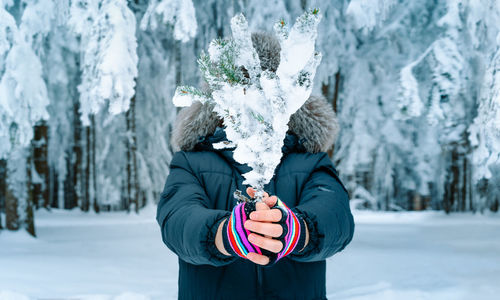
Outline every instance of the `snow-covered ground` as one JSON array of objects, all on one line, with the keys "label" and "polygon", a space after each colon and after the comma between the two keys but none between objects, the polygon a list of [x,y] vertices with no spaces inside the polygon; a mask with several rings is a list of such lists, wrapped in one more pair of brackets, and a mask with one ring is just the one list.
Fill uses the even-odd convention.
[{"label": "snow-covered ground", "polygon": [[[32,239],[27,234],[2,231],[0,235],[0,299],[95,299],[99,300],[164,299],[175,299],[177,292],[177,257],[162,244],[158,227],[154,219],[155,211],[152,207],[139,215],[122,213],[108,213],[100,215],[55,210],[51,213],[42,211],[37,212],[36,219],[38,239]],[[327,267],[327,287],[329,299],[500,299],[500,215],[478,215],[464,214],[447,216],[438,212],[410,213],[387,213],[355,212],[356,226],[355,237],[346,250],[329,259]]]}]

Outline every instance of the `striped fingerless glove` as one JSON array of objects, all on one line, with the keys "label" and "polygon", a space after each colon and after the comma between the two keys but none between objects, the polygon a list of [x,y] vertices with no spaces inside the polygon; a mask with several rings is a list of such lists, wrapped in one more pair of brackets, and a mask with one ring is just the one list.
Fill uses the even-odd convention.
[{"label": "striped fingerless glove", "polygon": [[244,202],[235,206],[228,220],[224,225],[222,231],[224,247],[230,254],[245,258],[251,252],[261,254],[269,257],[270,261],[267,266],[271,266],[283,257],[299,251],[304,247],[305,239],[305,226],[302,218],[287,207],[285,203],[278,199],[276,203],[271,209],[280,209],[282,213],[282,219],[276,224],[280,224],[283,228],[283,232],[281,236],[273,239],[279,240],[284,244],[283,248],[278,254],[259,247],[253,244],[248,240],[248,236],[251,232],[243,226],[252,211],[255,211],[255,202]]},{"label": "striped fingerless glove", "polygon": [[244,228],[244,222],[248,219],[251,212],[256,210],[255,207],[255,202],[243,202],[238,204],[234,207],[230,216],[223,226],[222,233],[224,248],[231,254],[245,258],[251,251],[259,254],[263,254],[262,250],[257,246],[253,245],[248,239],[248,235],[252,232]]},{"label": "striped fingerless glove", "polygon": [[303,219],[300,215],[295,213],[283,202],[278,198],[276,204],[270,209],[280,209],[282,213],[282,219],[277,223],[281,224],[283,231],[282,235],[276,239],[281,240],[284,246],[282,250],[278,253],[272,253],[271,260],[269,264],[273,264],[283,257],[287,256],[292,253],[298,253],[304,247],[305,241],[305,237],[306,233],[305,224]]}]

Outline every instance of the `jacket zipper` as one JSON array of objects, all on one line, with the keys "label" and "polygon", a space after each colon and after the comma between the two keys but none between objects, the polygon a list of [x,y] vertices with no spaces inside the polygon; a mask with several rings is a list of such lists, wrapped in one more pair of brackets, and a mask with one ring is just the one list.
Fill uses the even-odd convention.
[{"label": "jacket zipper", "polygon": [[256,265],[257,277],[257,299],[263,299],[262,290],[262,270],[260,266]]}]

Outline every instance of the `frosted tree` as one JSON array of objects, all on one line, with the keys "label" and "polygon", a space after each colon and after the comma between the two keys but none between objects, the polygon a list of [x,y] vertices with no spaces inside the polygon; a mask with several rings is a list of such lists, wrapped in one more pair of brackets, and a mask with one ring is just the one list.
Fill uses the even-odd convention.
[{"label": "frosted tree", "polygon": [[81,59],[82,81],[78,88],[80,96],[82,119],[84,125],[90,125],[89,114],[94,114],[100,111],[103,105],[108,101],[109,107],[109,112],[113,115],[128,111],[131,97],[134,95],[135,79],[137,75],[137,63],[138,59],[136,51],[137,43],[135,35],[135,16],[128,7],[126,0],[120,0],[116,1],[108,0],[99,1],[95,0],[77,0],[72,3],[69,22],[76,34],[81,36]]},{"label": "frosted tree", "polygon": [[[13,16],[6,11],[4,4],[0,5],[0,71],[0,142],[0,158],[7,158],[7,184],[6,199],[7,229],[25,228],[34,236],[34,230],[30,191],[31,163],[29,146],[33,136],[33,128],[38,121],[48,119],[47,107],[49,103],[46,85],[43,79],[42,65],[31,45],[37,36],[41,38],[47,33],[47,28],[36,22],[41,17],[33,12],[42,10],[35,1],[28,1],[22,15],[19,28]],[[50,16],[43,21],[50,22]],[[49,4],[45,9],[51,9]]]},{"label": "frosted tree", "polygon": [[51,102],[47,109],[50,117],[46,125],[48,138],[47,143],[47,162],[49,166],[48,174],[43,175],[49,177],[49,183],[46,188],[50,189],[48,200],[51,207],[62,208],[75,207],[67,200],[74,197],[68,197],[79,186],[74,183],[76,165],[82,160],[78,158],[82,144],[80,138],[82,128],[78,112],[79,102],[77,86],[80,82],[80,70],[78,65],[79,51],[79,44],[74,34],[65,26],[58,26],[53,29],[46,40],[43,59],[43,65],[49,96]]},{"label": "frosted tree", "polygon": [[143,31],[149,28],[155,31],[158,27],[159,20],[164,24],[169,24],[173,26],[173,34],[175,39],[184,42],[186,42],[195,36],[197,29],[197,23],[195,15],[195,9],[192,0],[152,0],[149,4],[147,9],[141,21],[140,26]]},{"label": "frosted tree", "polygon": [[401,71],[401,86],[400,95],[398,99],[400,112],[403,116],[416,117],[420,116],[424,111],[424,105],[422,100],[419,95],[420,91],[417,79],[414,76],[413,72],[416,66],[425,62],[431,67],[432,77],[433,84],[430,91],[430,108],[427,114],[430,124],[436,124],[445,118],[444,113],[445,108],[441,107],[447,105],[443,98],[454,98],[458,95],[463,84],[462,70],[464,61],[456,43],[459,38],[458,30],[461,29],[462,23],[459,17],[458,4],[456,1],[449,1],[448,12],[437,23],[438,26],[448,28],[442,37],[433,42],[426,51],[415,60],[406,66]]},{"label": "frosted tree", "polygon": [[393,7],[397,2],[396,0],[352,0],[349,4],[346,11],[347,15],[352,18],[354,25],[358,30],[362,30],[364,33],[368,33],[387,19],[390,12]]},{"label": "frosted tree", "polygon": [[[487,57],[487,64],[481,86],[477,116],[469,129],[470,134],[469,138],[474,150],[472,154],[472,161],[475,167],[473,173],[473,180],[476,185],[478,201],[482,209],[489,208],[493,210],[498,210],[499,206],[500,192],[500,148],[500,28],[495,26],[500,18],[500,4],[494,1],[481,1],[475,5],[471,19],[470,29],[473,33],[487,36],[490,35],[495,42],[491,44],[492,54]],[[480,40],[474,40],[474,44],[478,47],[485,47]],[[485,23],[484,28],[488,28],[487,31],[476,24]]]},{"label": "frosted tree", "polygon": [[[320,6],[323,17],[318,26],[316,49],[323,54],[312,84],[313,93],[325,95],[337,114],[341,129],[334,148],[329,154],[355,202],[366,208],[395,210],[416,209],[479,210],[499,208],[497,112],[498,34],[499,2],[494,0],[426,1],[374,1],[356,0],[306,1],[158,0],[152,1],[52,0],[2,0],[0,7],[0,80],[7,95],[0,100],[0,165],[9,165],[10,177],[0,175],[0,185],[25,189],[15,191],[18,198],[35,193],[41,179],[50,190],[50,197],[42,206],[87,209],[92,204],[105,210],[133,209],[135,203],[155,202],[162,190],[173,150],[169,144],[169,135],[177,111],[171,100],[176,86],[184,85],[199,86],[204,74],[199,72],[196,54],[208,48],[213,38],[231,35],[231,19],[238,11],[246,15],[250,31],[272,31],[276,16],[282,16],[286,25],[303,14],[306,6]],[[242,83],[233,84],[248,87],[244,92],[263,89],[266,78],[262,72],[254,82],[245,66]],[[49,143],[46,157],[50,171],[39,171],[36,166],[42,157],[35,157],[45,142]],[[47,100],[32,95],[45,82]],[[137,60],[134,64],[134,39],[137,40]],[[12,60],[24,50],[23,62]],[[33,109],[16,110],[29,102]],[[110,117],[110,107],[121,113]],[[0,207],[4,207],[4,195],[0,193]],[[215,100],[211,93],[201,95]],[[24,183],[8,179],[23,179]]]},{"label": "frosted tree", "polygon": [[6,58],[1,60],[0,70],[3,70],[0,82],[0,104],[2,115],[2,124],[8,128],[0,131],[2,142],[0,148],[0,157],[5,157],[9,151],[11,145],[10,141],[14,140],[22,147],[27,146],[31,140],[33,135],[32,127],[39,120],[48,118],[46,107],[49,103],[45,82],[43,81],[41,64],[39,59],[31,47],[27,42],[27,37],[24,30],[19,30],[13,17],[0,6],[0,33],[0,57],[2,56]]},{"label": "frosted tree", "polygon": [[163,45],[158,36],[169,36],[165,30],[145,31],[140,30],[138,38],[139,43],[138,52],[139,57],[138,68],[138,74],[136,90],[136,118],[137,140],[137,163],[140,187],[144,191],[146,199],[150,204],[154,204],[161,189],[164,184],[164,176],[169,173],[169,165],[172,155],[169,145],[169,132],[177,111],[171,101],[167,101],[174,93],[176,84],[175,79],[176,70],[174,66],[175,51]]},{"label": "frosted tree", "polygon": [[[77,148],[83,146],[77,153],[75,169],[71,173],[74,183],[78,185],[75,194],[82,209],[87,211],[92,201],[95,212],[99,210],[98,200],[108,207],[120,207],[123,186],[129,187],[122,199],[129,198],[138,199],[137,194],[137,176],[135,160],[136,138],[134,125],[128,126],[135,123],[135,92],[138,58],[137,53],[136,18],[133,12],[128,6],[126,0],[113,1],[109,0],[83,0],[71,2],[68,24],[74,33],[80,38],[80,57],[81,83],[77,86],[80,100],[78,106],[84,131],[74,135]],[[105,162],[115,161],[116,166]],[[125,116],[114,117],[123,112]]]},{"label": "frosted tree", "polygon": [[[202,53],[199,60],[200,68],[212,91],[211,96],[191,87],[183,86],[177,88],[173,101],[176,106],[189,106],[195,101],[216,103],[214,109],[225,121],[227,138],[235,145],[234,160],[252,167],[251,171],[244,174],[245,179],[244,183],[256,188],[258,200],[262,197],[264,185],[273,177],[275,168],[279,163],[282,155],[281,150],[290,116],[306,101],[312,90],[312,84],[317,67],[321,59],[321,54],[313,50],[317,34],[317,26],[322,17],[318,9],[313,9],[298,17],[290,31],[285,21],[281,20],[275,24],[275,31],[279,38],[281,49],[280,64],[275,73],[269,70],[262,71],[257,53],[253,47],[246,19],[241,13],[231,19],[232,39],[215,39],[210,43],[208,54]],[[215,147],[225,147],[221,143]]]}]

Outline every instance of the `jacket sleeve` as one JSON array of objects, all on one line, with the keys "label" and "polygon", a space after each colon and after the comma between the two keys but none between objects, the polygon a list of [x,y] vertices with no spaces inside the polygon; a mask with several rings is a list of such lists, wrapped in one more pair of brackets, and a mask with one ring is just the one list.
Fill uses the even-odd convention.
[{"label": "jacket sleeve", "polygon": [[304,185],[298,205],[291,210],[303,217],[309,231],[309,242],[305,248],[300,252],[290,255],[290,259],[303,262],[316,261],[323,260],[342,250],[349,244],[353,237],[354,229],[354,221],[350,210],[349,203],[348,193],[338,177],[338,174],[326,153],[325,153],[313,170],[309,178]]},{"label": "jacket sleeve", "polygon": [[192,264],[205,264],[215,266],[221,266],[231,262],[236,258],[226,256],[219,252],[215,245],[215,236],[219,223],[230,215],[229,211],[213,209],[208,207],[209,202],[205,190],[198,179],[194,174],[190,166],[185,152],[180,151],[175,153],[172,159],[168,176],[158,205],[156,218],[161,230],[162,239],[168,248],[178,255],[180,259]]}]

